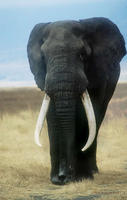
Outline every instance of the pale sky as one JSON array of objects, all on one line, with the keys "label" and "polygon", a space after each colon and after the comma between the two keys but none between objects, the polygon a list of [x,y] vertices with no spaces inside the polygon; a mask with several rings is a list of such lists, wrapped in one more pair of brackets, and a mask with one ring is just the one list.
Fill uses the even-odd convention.
[{"label": "pale sky", "polygon": [[[73,19],[77,20],[82,19],[93,17],[106,17],[116,23],[124,37],[127,44],[127,0],[4,0],[0,2],[0,25],[1,29],[0,46],[0,83],[5,82],[12,81],[10,82],[19,81],[33,81],[33,77],[30,71],[27,59],[26,48],[27,43],[29,35],[31,31],[35,24],[42,22],[50,22],[58,20]],[[123,60],[121,64],[122,68],[122,73],[123,79],[127,79],[127,55]]]}]

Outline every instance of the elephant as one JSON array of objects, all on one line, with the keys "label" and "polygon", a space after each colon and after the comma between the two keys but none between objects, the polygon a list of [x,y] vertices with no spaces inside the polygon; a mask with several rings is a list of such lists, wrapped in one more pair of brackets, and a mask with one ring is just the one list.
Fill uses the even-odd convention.
[{"label": "elephant", "polygon": [[67,20],[43,23],[40,23],[35,26],[30,34],[27,46],[27,51],[31,72],[33,73],[37,86],[44,92],[44,96],[39,116],[37,122],[35,132],[35,141],[40,147],[41,145],[39,140],[40,134],[45,119],[46,117],[47,122],[50,151],[51,166],[50,179],[53,184],[62,185],[75,181],[79,181],[85,179],[94,179],[94,174],[99,172],[97,164],[96,152],[97,150],[97,140],[98,132],[106,112],[108,104],[114,92],[120,73],[120,62],[126,53],[125,43],[124,39],[117,26],[109,19],[102,17],[95,17],[81,20]]}]

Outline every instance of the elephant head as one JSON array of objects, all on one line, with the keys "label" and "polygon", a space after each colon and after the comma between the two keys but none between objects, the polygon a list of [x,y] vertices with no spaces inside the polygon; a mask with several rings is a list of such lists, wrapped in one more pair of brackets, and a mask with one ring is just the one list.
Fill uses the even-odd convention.
[{"label": "elephant head", "polygon": [[63,184],[69,181],[75,180],[79,177],[92,177],[93,171],[97,169],[96,162],[96,141],[98,130],[102,121],[109,101],[112,95],[119,76],[119,63],[126,52],[125,47],[124,40],[116,25],[109,20],[104,18],[93,18],[79,21],[60,21],[52,23],[45,23],[37,24],[32,31],[29,39],[27,48],[29,61],[31,70],[34,75],[35,80],[39,88],[45,91],[45,94],[35,131],[35,140],[37,144],[41,146],[39,139],[40,132],[43,125],[44,119],[47,113],[48,130],[50,143],[51,165],[51,179],[54,184]]}]

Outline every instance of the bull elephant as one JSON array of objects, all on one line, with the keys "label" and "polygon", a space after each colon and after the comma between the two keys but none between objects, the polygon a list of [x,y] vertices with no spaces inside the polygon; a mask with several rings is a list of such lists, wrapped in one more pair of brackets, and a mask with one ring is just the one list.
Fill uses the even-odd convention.
[{"label": "bull elephant", "polygon": [[37,144],[41,146],[39,139],[40,132],[46,115],[47,120],[50,145],[51,167],[51,174],[50,174],[52,183],[61,185],[73,181],[81,180],[84,178],[88,178],[93,179],[94,173],[98,172],[96,157],[97,141],[97,137],[100,126],[102,122],[109,102],[112,96],[118,80],[120,72],[120,62],[122,58],[126,53],[125,44],[123,37],[116,25],[106,18],[92,18],[88,19],[76,21],[71,20],[37,24],[33,29],[30,35],[27,47],[28,57],[30,65],[30,68],[33,74],[37,85],[45,94],[36,127],[35,134],[35,140]]}]

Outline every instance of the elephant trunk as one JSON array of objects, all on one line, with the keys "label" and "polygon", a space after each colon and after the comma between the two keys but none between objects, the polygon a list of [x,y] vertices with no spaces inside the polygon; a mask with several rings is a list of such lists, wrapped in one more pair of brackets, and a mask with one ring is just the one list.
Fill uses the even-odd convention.
[{"label": "elephant trunk", "polygon": [[75,166],[74,161],[75,163],[74,157],[75,159],[75,108],[76,100],[71,98],[72,97],[61,97],[61,99],[56,100],[55,103],[56,110],[56,114],[59,124],[60,131],[59,140],[59,178],[61,178],[67,181],[66,178],[67,177],[69,176],[70,178],[73,177],[73,173],[74,173],[73,167]]}]

